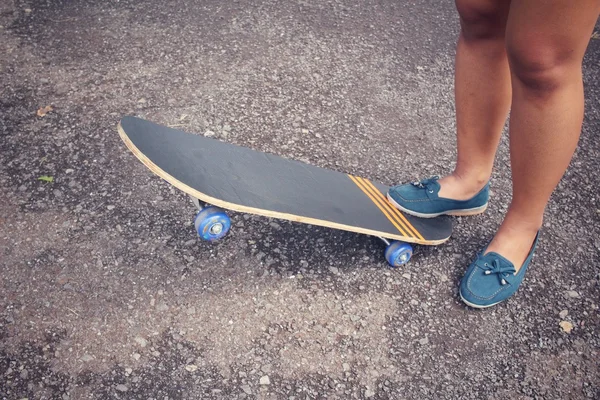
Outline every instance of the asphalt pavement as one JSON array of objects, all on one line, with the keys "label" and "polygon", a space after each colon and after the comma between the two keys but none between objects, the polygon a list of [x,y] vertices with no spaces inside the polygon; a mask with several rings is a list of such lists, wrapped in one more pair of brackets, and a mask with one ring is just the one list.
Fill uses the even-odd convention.
[{"label": "asphalt pavement", "polygon": [[459,24],[452,2],[372,0],[168,1],[163,0],[0,1],[0,399],[600,399],[600,104],[600,35],[592,37],[584,63],[586,114],[579,149],[548,206],[539,249],[519,293],[505,303],[482,312],[466,307],[457,296],[458,282],[476,252],[492,237],[508,205],[511,186],[507,135],[501,141],[492,183],[492,201],[485,215],[456,219],[452,239],[439,247],[417,246],[412,261],[400,269],[388,269],[380,240],[357,234],[232,212],[233,229],[224,240],[209,244],[198,239],[193,227],[194,208],[187,196],[152,174],[123,146],[116,129],[120,117],[133,115],[255,149],[392,184],[450,172],[456,155],[453,92],[454,53]]}]

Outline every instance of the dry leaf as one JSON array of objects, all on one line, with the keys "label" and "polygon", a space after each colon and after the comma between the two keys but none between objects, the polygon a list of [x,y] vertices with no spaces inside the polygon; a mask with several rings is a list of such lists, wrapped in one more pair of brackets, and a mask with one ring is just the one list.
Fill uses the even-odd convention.
[{"label": "dry leaf", "polygon": [[572,331],[573,327],[572,323],[571,323],[567,321],[561,321],[559,325],[561,325],[560,326],[564,332],[569,333]]},{"label": "dry leaf", "polygon": [[52,107],[48,105],[48,106],[38,109],[37,114],[39,117],[43,117],[50,112],[54,110],[53,109]]}]

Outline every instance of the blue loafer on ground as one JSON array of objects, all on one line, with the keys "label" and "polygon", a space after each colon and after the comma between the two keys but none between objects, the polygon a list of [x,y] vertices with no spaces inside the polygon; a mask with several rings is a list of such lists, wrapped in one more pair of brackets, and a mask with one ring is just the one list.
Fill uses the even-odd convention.
[{"label": "blue loafer on ground", "polygon": [[515,293],[522,282],[528,267],[532,260],[539,236],[538,232],[528,255],[522,266],[517,273],[513,264],[502,256],[494,252],[485,254],[485,250],[478,254],[476,259],[469,267],[460,284],[460,297],[467,305],[476,308],[486,308],[497,304],[507,299]]},{"label": "blue loafer on ground", "polygon": [[471,199],[465,200],[456,200],[444,198],[438,196],[441,186],[438,182],[439,177],[435,177],[421,181],[395,186],[390,188],[387,195],[389,201],[397,208],[409,214],[423,218],[431,218],[443,215],[468,216],[483,213],[487,208],[489,197],[489,183],[485,185],[483,189]]}]

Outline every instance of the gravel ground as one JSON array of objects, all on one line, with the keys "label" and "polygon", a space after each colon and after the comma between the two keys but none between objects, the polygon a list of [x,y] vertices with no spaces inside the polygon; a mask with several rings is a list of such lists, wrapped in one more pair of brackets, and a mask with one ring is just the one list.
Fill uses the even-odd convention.
[{"label": "gravel ground", "polygon": [[[365,236],[232,212],[233,229],[227,238],[211,245],[196,239],[192,224],[194,209],[186,196],[152,174],[126,150],[115,129],[121,116],[131,114],[243,145],[392,184],[451,171],[455,152],[453,108],[453,55],[458,26],[452,3],[338,0],[190,1],[4,0],[0,8],[0,399],[600,399],[600,199],[599,195],[600,141],[600,40],[592,39],[585,61],[586,115],[580,146],[565,177],[550,202],[539,249],[524,285],[511,300],[488,311],[473,311],[457,298],[457,283],[474,254],[493,235],[509,202],[510,175],[506,136],[502,141],[492,186],[493,200],[486,215],[457,220],[452,240],[438,247],[418,247],[412,261],[404,269],[387,269],[380,241]],[[47,105],[53,108],[41,117],[36,112]]]}]

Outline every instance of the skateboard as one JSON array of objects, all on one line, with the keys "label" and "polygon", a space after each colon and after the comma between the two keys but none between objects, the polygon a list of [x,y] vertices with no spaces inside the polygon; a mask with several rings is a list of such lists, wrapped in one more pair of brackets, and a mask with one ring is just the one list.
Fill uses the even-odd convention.
[{"label": "skateboard", "polygon": [[420,218],[405,214],[391,205],[386,197],[388,186],[365,178],[316,166],[195,134],[181,131],[128,115],[119,122],[118,131],[127,148],[151,171],[191,197],[198,210],[194,222],[197,234],[204,240],[211,241],[223,238],[231,228],[231,221],[224,209],[342,230],[379,237],[387,245],[384,254],[389,264],[395,268],[408,262],[414,252],[411,244],[438,245],[448,240],[452,232],[452,221],[449,217]]}]

